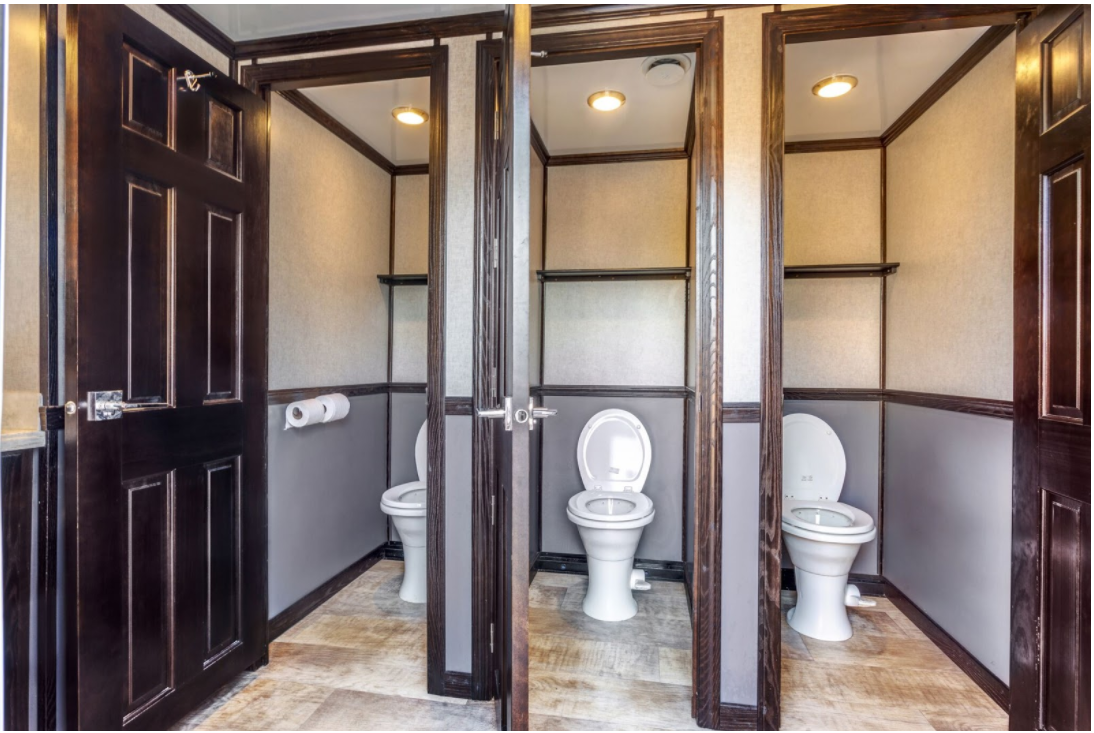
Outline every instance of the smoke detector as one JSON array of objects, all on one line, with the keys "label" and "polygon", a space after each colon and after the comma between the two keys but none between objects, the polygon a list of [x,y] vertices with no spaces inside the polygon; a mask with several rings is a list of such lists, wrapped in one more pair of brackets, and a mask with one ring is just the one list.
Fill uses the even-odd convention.
[{"label": "smoke detector", "polygon": [[683,79],[691,65],[690,59],[685,55],[662,56],[650,57],[643,62],[642,69],[647,82],[654,86],[661,87],[674,85]]}]

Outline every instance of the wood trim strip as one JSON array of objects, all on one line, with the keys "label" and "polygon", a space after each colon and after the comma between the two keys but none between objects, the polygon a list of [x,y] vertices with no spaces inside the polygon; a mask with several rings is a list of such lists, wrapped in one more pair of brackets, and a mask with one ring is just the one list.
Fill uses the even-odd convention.
[{"label": "wood trim strip", "polygon": [[392,175],[398,176],[419,175],[428,175],[429,171],[429,163],[415,164],[393,165]]},{"label": "wood trim strip", "polygon": [[378,274],[377,278],[380,284],[390,286],[411,286],[415,285],[419,286],[428,284],[428,275],[424,273],[420,274]]},{"label": "wood trim strip", "polygon": [[445,690],[445,696],[454,698],[465,699],[474,699],[472,695],[472,684],[471,673],[466,672],[446,671],[444,676]]},{"label": "wood trim strip", "polygon": [[473,416],[473,401],[471,397],[456,397],[450,396],[445,398],[445,412],[446,416]]},{"label": "wood trim strip", "polygon": [[784,143],[784,154],[795,154],[829,152],[843,152],[884,148],[882,137],[861,137],[859,138],[834,139],[788,142]]},{"label": "wood trim strip", "polygon": [[237,54],[236,43],[227,35],[187,4],[159,4],[158,7],[208,44],[227,57],[231,61],[235,60]]},{"label": "wood trim strip", "polygon": [[388,385],[388,389],[389,393],[394,393],[425,394],[428,389],[428,383],[394,382]]},{"label": "wood trim strip", "polygon": [[954,638],[937,624],[897,587],[886,580],[889,589],[888,598],[905,615],[1000,707],[1005,711],[1009,711],[1010,692],[1009,687],[993,674]]},{"label": "wood trim strip", "polygon": [[884,390],[885,401],[889,403],[901,404],[989,417],[1014,420],[1014,407],[1013,402],[993,399],[965,397],[898,390]]},{"label": "wood trim strip", "polygon": [[760,420],[760,402],[731,402],[722,404],[722,423],[758,423]]},{"label": "wood trim strip", "polygon": [[885,277],[896,273],[900,263],[884,262],[880,263],[840,264],[784,266],[784,279],[850,278],[855,277]]},{"label": "wood trim strip", "polygon": [[960,28],[1013,25],[1037,10],[1035,5],[984,4],[980,5],[900,5],[864,4],[860,5],[831,5],[784,12],[773,16],[772,28],[778,31],[788,44],[891,35]]},{"label": "wood trim strip", "polygon": [[537,396],[580,396],[615,397],[672,398],[683,399],[693,395],[695,391],[690,388],[682,386],[634,386],[612,385],[540,385],[531,387],[532,395]]},{"label": "wood trim strip", "polygon": [[268,621],[268,641],[272,642],[297,623],[344,588],[387,555],[389,543],[384,543],[361,558],[313,590]]},{"label": "wood trim strip", "polygon": [[390,175],[395,172],[396,167],[379,152],[298,90],[293,89],[277,91],[279,95],[373,163]]},{"label": "wood trim strip", "polygon": [[309,399],[313,399],[321,395],[335,393],[340,393],[350,398],[355,397],[390,393],[392,384],[387,383],[350,385],[271,390],[267,394],[267,406],[286,405],[293,402]]},{"label": "wood trim strip", "polygon": [[546,165],[551,167],[560,166],[612,164],[689,159],[690,155],[686,148],[671,148],[671,149],[586,153],[559,155],[552,155],[547,158]]},{"label": "wood trim strip", "polygon": [[36,640],[31,631],[32,578],[34,574],[32,534],[35,509],[35,468],[38,461],[38,448],[4,453],[0,459],[0,513],[3,523],[3,555],[2,578],[4,601],[2,624],[4,643],[2,662],[5,670],[3,690],[4,711],[3,730],[27,730],[35,720],[30,714],[30,702],[33,683],[31,672],[31,652]]},{"label": "wood trim strip", "polygon": [[726,703],[720,703],[719,716],[719,725],[717,730],[726,731],[750,731],[759,729],[760,716],[755,706]]},{"label": "wood trim strip", "polygon": [[885,130],[881,137],[883,145],[888,146],[917,120],[1006,38],[1014,31],[1015,27],[1012,23],[992,26],[976,41],[903,113]]},{"label": "wood trim strip", "polygon": [[852,388],[848,389],[830,388],[783,388],[783,401],[794,400],[820,400],[843,401],[880,401],[884,399],[884,391],[879,389],[862,389]]},{"label": "wood trim strip", "polygon": [[531,123],[531,136],[532,148],[539,160],[545,167],[549,165],[550,157],[547,147],[534,123]]},{"label": "wood trim strip", "polygon": [[537,279],[541,282],[611,280],[689,280],[691,276],[691,267],[680,267],[678,268],[645,268],[623,269],[578,269],[556,270],[536,270]]}]

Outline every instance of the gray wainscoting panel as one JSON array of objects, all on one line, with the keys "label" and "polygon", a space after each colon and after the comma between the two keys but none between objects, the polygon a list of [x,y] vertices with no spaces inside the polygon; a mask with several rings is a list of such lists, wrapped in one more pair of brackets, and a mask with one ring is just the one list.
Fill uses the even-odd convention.
[{"label": "gray wainscoting panel", "polygon": [[758,552],[759,534],[759,423],[728,423],[723,425],[723,475],[721,604],[721,702],[755,706],[757,697]]},{"label": "gray wainscoting panel", "polygon": [[[879,472],[880,408],[878,402],[854,401],[805,400],[784,402],[784,414],[803,413],[818,417],[830,425],[843,444],[847,465],[847,471],[839,501],[866,512],[877,521],[879,514]],[[878,574],[878,539],[861,546],[851,570],[853,573]],[[792,567],[784,547],[783,556],[783,567]]]},{"label": "gray wainscoting panel", "polygon": [[635,398],[568,396],[548,396],[543,398],[544,405],[558,409],[558,414],[543,422],[542,481],[542,550],[546,552],[586,554],[577,529],[567,516],[565,507],[571,496],[584,489],[577,464],[576,449],[581,432],[589,419],[598,412],[611,408],[626,409],[640,419],[648,432],[652,450],[652,462],[643,493],[652,500],[656,514],[652,523],[645,527],[637,552],[637,558],[680,562],[682,545],[684,402],[683,398]]},{"label": "gray wainscoting panel", "polygon": [[470,672],[472,657],[472,564],[472,418],[468,416],[446,416],[445,463],[445,579],[446,611],[445,632],[446,671]]},{"label": "gray wainscoting panel", "polygon": [[382,394],[350,398],[351,410],[345,420],[284,431],[284,405],[268,407],[269,573],[268,614],[273,617],[387,540],[387,518],[379,507],[385,484],[387,396]]},{"label": "gray wainscoting panel", "polygon": [[885,577],[1004,683],[1009,681],[1011,530],[1012,421],[898,404],[889,404],[886,409],[885,532]]},{"label": "gray wainscoting panel", "polygon": [[391,421],[390,430],[391,452],[391,485],[394,486],[419,479],[415,462],[414,451],[418,433],[426,419],[426,398],[424,393],[392,393],[391,398]]}]

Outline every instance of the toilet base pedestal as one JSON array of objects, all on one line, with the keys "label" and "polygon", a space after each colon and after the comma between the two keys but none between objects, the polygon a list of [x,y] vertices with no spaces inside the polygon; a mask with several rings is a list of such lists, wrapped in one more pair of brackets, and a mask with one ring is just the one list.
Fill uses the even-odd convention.
[{"label": "toilet base pedestal", "polygon": [[852,630],[846,609],[845,596],[849,575],[835,576],[822,576],[795,568],[795,575],[797,590],[797,605],[787,613],[788,624],[797,632],[808,637],[826,641],[843,641],[852,637]]},{"label": "toilet base pedestal", "polygon": [[631,576],[633,565],[633,558],[622,560],[597,560],[590,557],[588,561],[589,582],[588,589],[583,605],[584,613],[593,618],[604,621],[623,621],[632,618],[637,612],[637,604],[633,597],[631,587]]},{"label": "toilet base pedestal", "polygon": [[422,604],[427,601],[426,547],[413,547],[403,544],[404,562],[404,574],[399,593],[400,598],[406,602]]}]

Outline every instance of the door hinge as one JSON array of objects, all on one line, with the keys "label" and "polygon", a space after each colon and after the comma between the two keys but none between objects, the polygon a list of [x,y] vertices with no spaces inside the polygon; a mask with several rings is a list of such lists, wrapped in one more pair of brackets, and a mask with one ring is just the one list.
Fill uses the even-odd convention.
[{"label": "door hinge", "polygon": [[490,623],[490,629],[489,648],[491,653],[495,652],[494,651],[494,623]]}]

